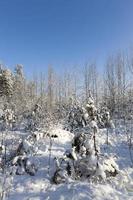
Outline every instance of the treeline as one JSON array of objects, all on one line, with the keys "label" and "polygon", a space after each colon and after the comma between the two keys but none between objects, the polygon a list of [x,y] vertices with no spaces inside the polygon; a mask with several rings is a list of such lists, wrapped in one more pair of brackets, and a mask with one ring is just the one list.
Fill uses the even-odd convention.
[{"label": "treeline", "polygon": [[43,72],[38,75],[34,75],[30,80],[27,80],[24,74],[24,70],[22,65],[17,64],[13,72],[11,72],[5,65],[0,65],[0,86],[1,106],[6,102],[10,104],[16,112],[20,113],[32,108],[36,104],[40,104],[43,109],[52,113],[56,110],[62,111],[66,107],[73,104],[79,104],[81,105],[87,102],[90,92],[95,100],[97,106],[104,104],[109,108],[112,114],[122,118],[125,114],[129,114],[132,108],[133,100],[133,83],[132,79],[133,71],[133,58],[132,54],[128,55],[120,52],[113,56],[110,56],[103,67],[103,72],[99,72],[98,67],[95,63],[87,63],[83,66],[79,68],[74,68],[61,74],[57,74],[53,67],[49,66],[47,71],[48,72],[44,74]]}]

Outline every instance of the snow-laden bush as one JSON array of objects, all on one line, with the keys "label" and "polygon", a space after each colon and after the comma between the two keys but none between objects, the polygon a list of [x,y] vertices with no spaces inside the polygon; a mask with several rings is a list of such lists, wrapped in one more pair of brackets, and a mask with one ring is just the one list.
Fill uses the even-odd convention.
[{"label": "snow-laden bush", "polygon": [[95,142],[93,137],[95,137],[92,135],[87,135],[82,133],[77,135],[73,138],[72,148],[65,152],[64,157],[58,159],[58,158],[55,159],[56,165],[56,169],[53,178],[53,182],[57,184],[64,182],[71,178],[75,180],[79,180],[98,181],[105,181],[108,177],[112,176],[116,176],[118,174],[119,170],[118,166],[115,161],[111,156],[111,158],[103,155],[101,156],[100,150],[99,147],[95,147]]},{"label": "snow-laden bush", "polygon": [[[94,181],[98,181],[105,180],[109,177],[112,176],[116,176],[119,170],[117,165],[114,160],[114,159],[106,157],[100,153],[100,148],[97,143],[98,131],[99,133],[98,123],[97,110],[94,104],[94,101],[92,97],[89,97],[88,102],[86,106],[86,108],[88,116],[86,121],[87,121],[88,130],[87,134],[83,132],[78,131],[77,134],[75,130],[75,135],[73,140],[72,143],[72,148],[68,151],[65,153],[64,157],[59,159],[57,158],[55,159],[56,163],[56,168],[55,172],[53,176],[53,182],[57,184],[65,181],[70,177],[75,180],[82,180],[86,179]],[[72,112],[71,114],[73,118],[74,121],[76,116],[76,122],[78,121],[78,126],[80,121],[77,120],[78,116],[81,120],[81,113],[77,112],[76,115]],[[107,124],[110,120],[110,117],[108,113],[105,114],[108,114],[105,119]]]},{"label": "snow-laden bush", "polygon": [[47,133],[47,130],[48,132],[50,126],[54,124],[56,124],[56,120],[55,120],[53,115],[46,110],[43,109],[39,104],[35,104],[32,108],[26,111],[22,114],[21,126],[23,127],[25,131],[33,133],[34,132],[43,132]]},{"label": "snow-laden bush", "polygon": [[30,158],[26,156],[16,156],[12,161],[12,171],[11,173],[18,175],[23,175],[27,173],[28,174],[32,176],[34,176],[36,174],[37,170],[37,166],[34,164],[33,159]]},{"label": "snow-laden bush", "polygon": [[104,107],[101,108],[99,115],[99,120],[100,124],[102,127],[103,128],[108,128],[113,129],[114,127],[115,129],[114,124],[111,118],[110,113],[108,108],[104,106]]},{"label": "snow-laden bush", "polygon": [[42,111],[40,105],[36,104],[35,105],[32,110],[27,112],[26,114],[25,112],[23,117],[25,122],[25,130],[28,131],[34,131],[38,130],[38,129],[40,126],[41,121],[43,116],[42,115]]},{"label": "snow-laden bush", "polygon": [[105,107],[100,108],[102,109],[97,109],[96,107],[92,96],[91,95],[88,99],[87,104],[84,106],[77,105],[73,105],[70,110],[67,117],[67,121],[65,125],[65,128],[70,131],[73,132],[77,131],[79,129],[83,128],[87,126],[90,126],[90,122],[94,121],[96,122],[98,127],[101,128],[108,128],[113,129],[114,127],[114,125],[112,119],[111,119],[109,110]]},{"label": "snow-laden bush", "polygon": [[3,110],[1,117],[1,130],[11,129],[15,127],[16,119],[16,117],[14,111],[10,108],[9,107],[7,104],[5,104]]},{"label": "snow-laden bush", "polygon": [[20,141],[18,145],[18,147],[16,151],[16,154],[19,155],[24,155],[26,154],[34,156],[38,151],[38,143],[40,139],[41,141],[44,137],[44,133],[42,132],[34,131],[36,132],[30,132],[30,134],[26,137],[21,140]]},{"label": "snow-laden bush", "polygon": [[86,115],[85,110],[84,108],[79,106],[80,105],[74,105],[70,110],[68,114],[67,120],[66,124],[68,124],[64,126],[66,126],[65,128],[70,131],[73,132],[78,128],[81,128],[86,126]]},{"label": "snow-laden bush", "polygon": [[38,148],[36,142],[38,140],[31,135],[28,136],[21,140],[17,148],[14,152],[10,152],[10,154],[7,159],[7,164],[9,168],[10,172],[10,174],[15,175],[13,174],[19,175],[30,174],[28,175],[34,176],[37,171],[38,167],[37,168],[37,163],[34,163],[36,152],[37,154]]},{"label": "snow-laden bush", "polygon": [[4,177],[5,171],[5,170],[9,170],[7,171],[10,172],[9,175],[15,175],[13,174],[19,175],[28,174],[32,176],[37,172],[37,163],[34,163],[35,154],[37,153],[38,149],[38,148],[35,142],[36,142],[32,136],[27,136],[29,137],[24,138],[19,144],[17,149],[13,151],[9,151],[5,145],[0,145],[0,171]]}]

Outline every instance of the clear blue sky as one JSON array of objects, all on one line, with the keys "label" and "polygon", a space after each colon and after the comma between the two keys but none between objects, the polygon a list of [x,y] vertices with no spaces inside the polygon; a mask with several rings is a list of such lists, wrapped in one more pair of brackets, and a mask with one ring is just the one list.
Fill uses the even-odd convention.
[{"label": "clear blue sky", "polygon": [[12,68],[14,67],[16,63],[20,63],[24,65],[25,71],[29,74],[36,71],[44,71],[50,63],[55,68],[60,71],[62,67],[77,65],[83,66],[85,62],[89,60],[91,61],[96,60],[99,68],[104,64],[106,56],[115,52],[120,49],[127,49],[133,42],[133,0],[0,0],[0,61]]}]

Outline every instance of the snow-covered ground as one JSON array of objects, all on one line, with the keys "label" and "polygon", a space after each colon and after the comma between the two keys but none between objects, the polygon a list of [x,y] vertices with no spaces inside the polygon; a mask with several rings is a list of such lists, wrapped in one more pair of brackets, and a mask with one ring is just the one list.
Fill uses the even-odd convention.
[{"label": "snow-covered ground", "polygon": [[[124,131],[114,132],[110,133],[109,140],[109,145],[105,144],[106,140],[106,129],[100,131],[97,136],[96,140],[100,144],[101,152],[109,155],[116,159],[116,161],[119,166],[120,171],[117,176],[105,181],[106,182],[98,183],[87,182],[87,180],[84,182],[70,180],[66,183],[60,184],[59,185],[51,184],[51,178],[53,174],[53,164],[54,166],[53,157],[61,157],[67,149],[71,148],[71,143],[73,136],[73,134],[67,131],[63,130],[61,126],[56,126],[51,129],[50,134],[55,134],[59,137],[55,138],[52,138],[52,144],[51,157],[49,162],[49,152],[50,141],[49,137],[42,138],[38,141],[38,145],[39,149],[35,156],[34,161],[38,166],[38,171],[35,176],[31,176],[26,174],[21,176],[15,175],[13,177],[11,188],[9,193],[8,200],[93,200],[133,200],[133,168],[131,167],[131,163],[127,141],[126,135]],[[8,140],[9,144],[13,142],[15,147],[18,142],[20,137],[24,137],[27,133],[17,132],[9,132],[6,137],[9,141]],[[50,170],[49,168],[49,164],[50,162]]]}]

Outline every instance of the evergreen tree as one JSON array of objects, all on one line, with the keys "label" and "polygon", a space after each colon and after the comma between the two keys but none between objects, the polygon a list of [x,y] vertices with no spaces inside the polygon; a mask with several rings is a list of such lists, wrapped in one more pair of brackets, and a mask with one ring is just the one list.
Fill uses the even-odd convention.
[{"label": "evergreen tree", "polygon": [[3,96],[10,97],[12,95],[13,91],[13,77],[11,71],[8,69],[1,69],[0,74],[0,95]]}]

